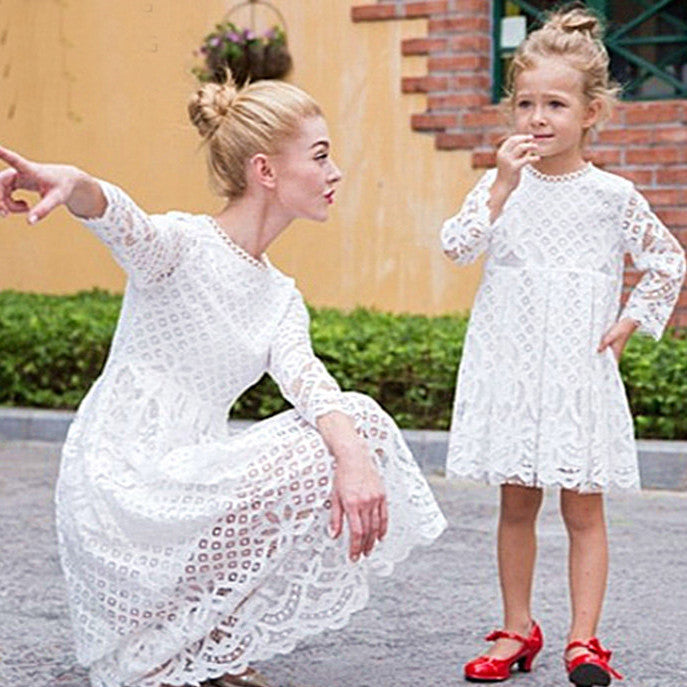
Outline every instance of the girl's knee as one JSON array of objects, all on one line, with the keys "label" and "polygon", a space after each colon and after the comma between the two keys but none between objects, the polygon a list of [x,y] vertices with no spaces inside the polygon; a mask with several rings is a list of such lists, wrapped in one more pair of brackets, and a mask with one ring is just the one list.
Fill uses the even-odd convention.
[{"label": "girl's knee", "polygon": [[605,527],[603,503],[603,495],[599,493],[585,494],[563,489],[561,493],[561,514],[566,527],[569,532],[582,532]]},{"label": "girl's knee", "polygon": [[529,524],[535,521],[542,502],[543,493],[541,489],[537,488],[524,487],[513,485],[504,485],[501,490],[501,498],[500,517],[501,521],[510,524]]}]

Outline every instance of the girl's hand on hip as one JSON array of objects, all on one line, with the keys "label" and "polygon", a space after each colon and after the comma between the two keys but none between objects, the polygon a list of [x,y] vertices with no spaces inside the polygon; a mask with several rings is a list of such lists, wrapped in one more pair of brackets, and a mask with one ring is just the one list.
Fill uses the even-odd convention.
[{"label": "girl's hand on hip", "polygon": [[619,361],[623,351],[630,337],[638,327],[639,323],[635,320],[628,318],[623,318],[610,327],[602,339],[597,350],[600,353],[610,347],[615,357],[616,361]]},{"label": "girl's hand on hip", "polygon": [[[10,166],[0,173],[0,215],[4,217],[13,213],[28,213],[28,223],[34,224],[44,218],[58,206],[64,204],[73,214],[85,217],[101,216],[108,205],[98,183],[85,173],[73,166],[57,164],[46,164],[29,161],[13,151],[0,146],[0,158]],[[13,198],[13,193],[18,190],[25,190],[37,193],[42,199],[31,208],[26,201]]]},{"label": "girl's hand on hip", "polygon": [[330,520],[330,533],[333,538],[337,538],[342,532],[344,515],[348,522],[350,538],[349,556],[352,561],[357,561],[362,553],[368,557],[377,541],[381,540],[386,533],[388,524],[388,514],[386,496],[380,475],[374,463],[369,449],[364,440],[360,438],[356,447],[342,455],[337,455],[332,497],[332,506]]}]

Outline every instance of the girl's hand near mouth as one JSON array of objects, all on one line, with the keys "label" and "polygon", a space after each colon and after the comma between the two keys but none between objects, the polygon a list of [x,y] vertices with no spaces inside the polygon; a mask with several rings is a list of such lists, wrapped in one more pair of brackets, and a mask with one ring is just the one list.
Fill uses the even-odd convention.
[{"label": "girl's hand near mouth", "polygon": [[491,189],[489,203],[490,211],[490,220],[492,224],[500,214],[507,199],[512,192],[519,185],[521,170],[526,164],[540,160],[534,135],[528,134],[516,134],[507,138],[500,147],[497,154],[497,176]]}]

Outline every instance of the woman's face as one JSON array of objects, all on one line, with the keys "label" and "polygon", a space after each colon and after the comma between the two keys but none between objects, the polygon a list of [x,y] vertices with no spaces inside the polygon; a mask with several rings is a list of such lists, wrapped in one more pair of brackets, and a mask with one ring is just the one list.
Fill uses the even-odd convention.
[{"label": "woman's face", "polygon": [[342,175],[330,156],[330,143],[328,130],[324,117],[314,116],[303,120],[297,135],[284,142],[279,153],[271,157],[276,179],[275,189],[279,203],[286,212],[290,219],[303,218],[322,221],[327,219],[329,206],[333,203],[335,188]]}]

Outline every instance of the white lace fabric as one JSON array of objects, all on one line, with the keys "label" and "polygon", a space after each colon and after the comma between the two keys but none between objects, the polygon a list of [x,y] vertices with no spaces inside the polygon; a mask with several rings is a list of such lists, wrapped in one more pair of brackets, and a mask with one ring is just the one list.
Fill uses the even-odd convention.
[{"label": "white lace fabric", "polygon": [[[248,262],[219,236],[209,217],[177,213],[148,217],[122,190],[101,181],[109,204],[103,218],[85,222],[111,249],[130,277],[111,351],[103,373],[83,401],[65,443],[56,492],[58,542],[66,578],[79,662],[88,667],[95,687],[158,687],[162,684],[197,685],[211,677],[240,672],[251,662],[288,651],[310,634],[345,625],[351,613],[366,605],[369,573],[387,574],[415,545],[431,543],[444,529],[446,522],[395,424],[373,400],[359,394],[343,393],[311,351],[307,311],[292,281],[269,264]],[[326,530],[334,462],[314,424],[318,415],[337,409],[353,417],[357,431],[365,436],[379,466],[389,500],[390,530],[369,559],[355,565],[347,561],[347,537],[331,541]],[[233,435],[227,430],[226,413],[237,397],[268,371],[295,408]]]},{"label": "white lace fabric", "polygon": [[625,254],[630,253],[637,268],[644,272],[620,316],[638,320],[641,330],[660,339],[680,291],[685,271],[684,251],[630,182],[588,164],[578,172],[560,177],[547,176],[525,166],[519,185],[508,199],[500,216],[490,224],[487,200],[497,171],[489,170],[468,195],[460,212],[445,222],[440,233],[445,254],[458,264],[467,264],[486,252],[483,276],[472,311],[458,377],[447,463],[447,473],[490,483],[561,487],[586,492],[639,488],[639,478],[632,420],[615,359],[610,349],[599,355],[596,349],[604,333],[618,319]]}]

